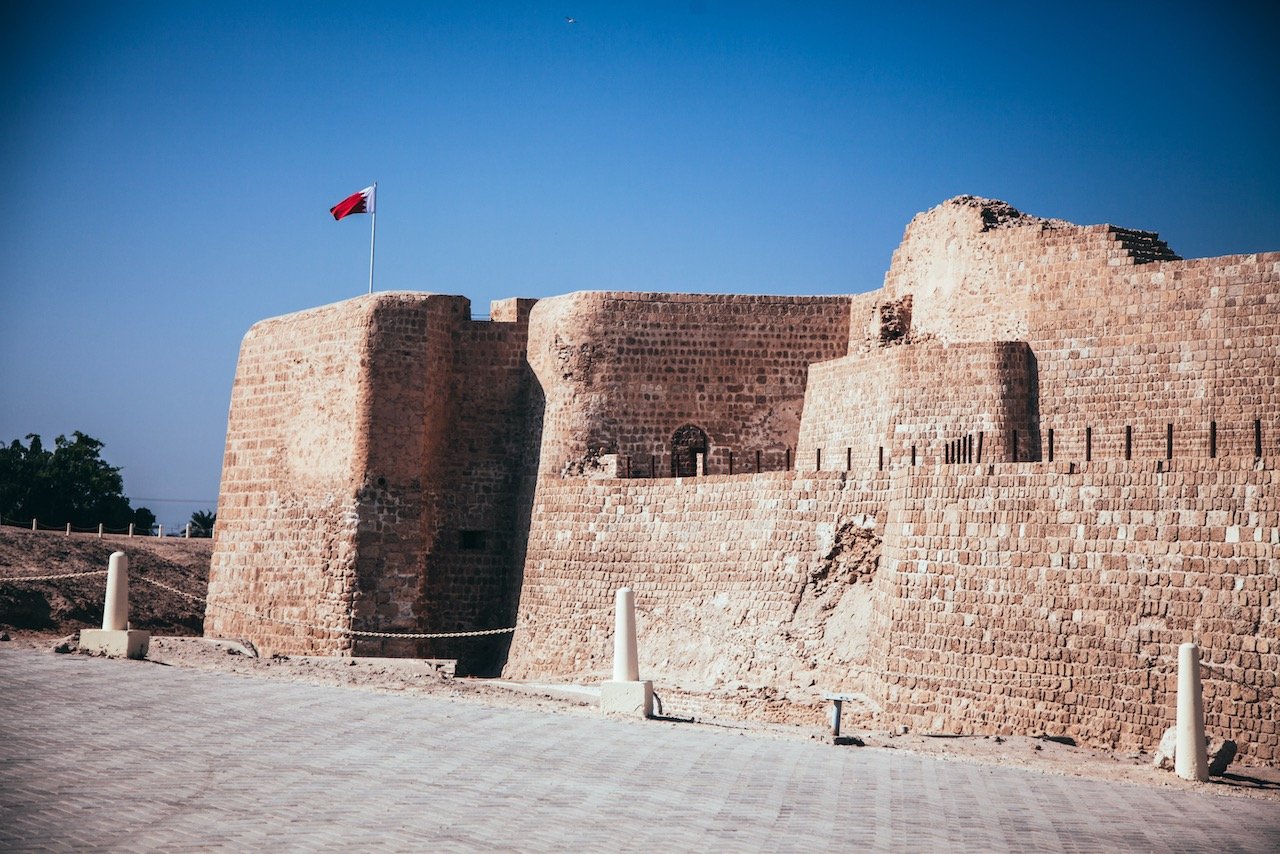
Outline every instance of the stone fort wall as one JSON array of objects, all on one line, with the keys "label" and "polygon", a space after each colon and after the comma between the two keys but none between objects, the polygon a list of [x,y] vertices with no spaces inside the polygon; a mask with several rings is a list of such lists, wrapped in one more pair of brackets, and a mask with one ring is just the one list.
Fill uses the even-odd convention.
[{"label": "stone fort wall", "polygon": [[1149,747],[1173,721],[1177,645],[1191,638],[1201,644],[1213,669],[1205,672],[1206,724],[1212,733],[1240,738],[1245,756],[1260,763],[1280,760],[1280,577],[1274,559],[1280,532],[1275,470],[1247,460],[1198,460],[1163,468],[1132,462],[907,466],[863,480],[836,472],[709,477],[690,481],[543,481],[535,501],[517,637],[507,671],[517,677],[569,676],[588,681],[609,678],[613,591],[626,584],[637,591],[638,635],[646,678],[697,690],[733,683],[774,692],[819,711],[824,690],[862,693],[862,719],[936,732],[996,733],[1047,732],[1126,749]]},{"label": "stone fort wall", "polygon": [[[1125,747],[1149,746],[1172,716],[1172,649],[1189,638],[1206,647],[1209,728],[1240,740],[1249,759],[1280,762],[1276,737],[1279,582],[1273,462],[1279,449],[1280,253],[1181,261],[1154,234],[1029,217],[1001,203],[962,197],[920,215],[909,225],[881,290],[852,297],[799,298],[590,293],[496,306],[491,322],[472,321],[464,298],[384,293],[257,325],[245,339],[233,400],[206,630],[288,650],[458,656],[461,669],[541,678],[606,675],[613,590],[635,586],[646,675],[694,687],[739,682],[818,709],[821,690],[857,691],[867,720],[971,732],[1051,730]],[[511,641],[360,641],[218,611],[220,605],[365,630],[449,631],[519,625]],[[673,436],[689,425],[706,434],[705,477],[672,477]]]},{"label": "stone fort wall", "polygon": [[762,451],[762,469],[784,469],[787,451],[795,446],[810,364],[841,356],[847,349],[850,300],[846,297],[788,297],[587,292],[541,300],[532,312],[529,359],[546,397],[542,436],[541,471],[554,474],[581,474],[597,467],[600,456],[617,454],[625,471],[629,459],[632,476],[671,476],[672,434],[689,424],[707,433],[706,472],[727,473],[732,452],[739,470],[755,466],[755,452]]},{"label": "stone fort wall", "polygon": [[492,669],[506,650],[501,641],[407,640],[354,636],[343,631],[396,633],[445,632],[509,625],[514,616],[513,574],[524,544],[515,540],[533,380],[525,356],[530,300],[495,303],[490,321],[472,320],[469,301],[459,297],[394,292],[377,294],[256,324],[244,338],[233,391],[205,629],[210,635],[253,638],[260,648],[274,651],[458,658],[467,670]]},{"label": "stone fort wall", "polygon": [[1173,722],[1177,645],[1193,639],[1215,667],[1204,672],[1206,727],[1220,737],[1238,738],[1249,760],[1272,763],[1280,759],[1280,576],[1275,559],[1280,530],[1275,468],[1239,459],[1179,461],[1159,472],[1150,464],[1119,461],[1085,464],[1002,464],[992,467],[937,467],[912,474],[888,519],[882,571],[890,574],[885,709],[922,730],[979,732],[1051,732],[1127,749],[1150,747]]}]

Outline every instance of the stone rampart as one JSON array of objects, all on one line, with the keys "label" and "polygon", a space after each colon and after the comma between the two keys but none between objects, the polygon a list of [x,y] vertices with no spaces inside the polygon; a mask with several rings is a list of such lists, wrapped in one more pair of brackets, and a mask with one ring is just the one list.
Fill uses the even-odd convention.
[{"label": "stone rampart", "polygon": [[277,622],[262,622],[239,612],[267,614],[279,620],[350,629],[357,563],[357,485],[363,477],[367,438],[355,427],[367,422],[368,393],[361,357],[368,343],[374,305],[369,299],[342,303],[256,323],[242,342],[232,394],[204,632],[215,637],[252,638],[262,646],[300,652],[330,652],[348,647],[341,637],[314,633]]},{"label": "stone rampart", "polygon": [[[1025,215],[1000,202],[961,196],[917,216],[907,228],[876,300],[854,302],[850,353],[893,359],[891,343],[1025,341],[1035,361],[1038,438],[1028,447],[1022,435],[1020,459],[1050,459],[1050,429],[1053,433],[1053,457],[1125,457],[1166,458],[1171,425],[1174,459],[1210,453],[1226,455],[1255,456],[1255,419],[1260,421],[1262,449],[1270,456],[1280,449],[1280,310],[1280,252],[1181,261],[1155,234],[1108,225],[1082,226]],[[947,394],[943,382],[924,391]]]},{"label": "stone rampart", "polygon": [[1246,757],[1264,763],[1280,759],[1275,723],[1280,697],[1280,575],[1274,556],[1280,534],[1273,468],[1202,459],[1162,469],[1143,463],[931,465],[862,480],[831,472],[790,476],[785,473],[656,481],[544,479],[535,498],[517,636],[506,671],[513,676],[608,677],[612,591],[627,585],[637,592],[639,638],[645,671],[668,684],[705,687],[738,682],[814,703],[820,689],[862,692],[879,725],[904,723],[923,731],[978,733],[1046,732],[1126,749],[1149,747],[1172,722],[1177,645],[1194,637],[1215,669],[1204,673],[1209,731],[1240,740]]},{"label": "stone rampart", "polygon": [[1249,461],[1198,460],[1157,468],[1150,463],[1032,464],[935,468],[913,472],[888,515],[881,570],[893,588],[885,643],[886,714],[923,730],[974,732],[1048,732],[1127,749],[1151,746],[1173,721],[1177,647],[1190,639],[1200,644],[1213,669],[1205,670],[1206,724],[1211,733],[1239,740],[1248,759],[1273,764],[1280,756],[1280,568],[1275,560],[1280,524],[1276,469]]},{"label": "stone rampart", "polygon": [[558,475],[591,472],[602,455],[617,454],[634,476],[671,476],[674,432],[687,425],[704,432],[707,442],[706,472],[726,473],[733,452],[740,471],[755,465],[755,452],[762,451],[763,469],[783,469],[787,450],[795,447],[809,364],[842,356],[848,347],[848,297],[789,297],[582,292],[540,301],[532,313],[528,358],[547,397],[542,426],[541,472]]},{"label": "stone rampart", "polygon": [[725,681],[784,686],[861,684],[869,653],[866,625],[875,618],[875,578],[888,475],[853,478],[836,472],[796,478],[790,471],[758,474],[651,480],[599,480],[541,479],[534,499],[517,634],[506,672],[512,676],[575,675],[595,677],[609,674],[614,591],[623,585],[636,589],[641,650],[646,671],[663,679],[702,687]]},{"label": "stone rampart", "polygon": [[[524,357],[530,300],[495,304],[494,321],[472,321],[468,299],[392,291],[256,324],[244,339],[233,393],[206,624],[209,635],[253,638],[261,648],[280,651],[457,657],[466,670],[492,670],[505,652],[506,637],[467,642],[356,637],[321,629],[375,632],[441,632],[508,626],[515,613],[512,585],[523,549],[516,532],[531,375]],[[247,604],[273,618],[322,629],[267,622],[222,608]]]},{"label": "stone rampart", "polygon": [[[859,692],[868,721],[965,732],[1048,731],[1126,748],[1149,747],[1172,717],[1173,649],[1189,638],[1205,646],[1209,729],[1240,740],[1249,759],[1277,763],[1280,570],[1274,460],[1280,455],[1280,252],[1182,261],[1153,233],[1029,217],[1002,203],[962,196],[918,216],[908,227],[881,290],[848,298],[589,293],[494,304],[489,322],[474,320],[463,297],[384,293],[257,324],[245,338],[233,393],[206,624],[208,634],[250,638],[266,650],[456,657],[463,672],[506,672],[511,676],[595,678],[607,674],[613,591],[626,584],[637,589],[643,666],[655,680],[704,687],[734,683],[779,693],[818,712],[821,690]],[[515,639],[359,640],[331,630],[441,633],[515,625]]]},{"label": "stone rampart", "polygon": [[943,343],[927,340],[908,346],[890,346],[811,366],[797,449],[796,467],[800,470],[883,469],[945,461],[951,458],[990,462],[1014,459],[1012,441],[1016,434],[1025,455],[1038,438],[1037,380],[1035,358],[1024,342]]}]

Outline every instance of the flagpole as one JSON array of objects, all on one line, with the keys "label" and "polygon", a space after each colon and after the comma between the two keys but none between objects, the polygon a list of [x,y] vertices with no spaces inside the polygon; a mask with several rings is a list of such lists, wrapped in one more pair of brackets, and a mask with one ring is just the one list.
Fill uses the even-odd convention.
[{"label": "flagpole", "polygon": [[372,289],[374,270],[374,255],[376,232],[376,213],[377,205],[376,194],[377,182],[375,181],[373,185],[373,202],[371,214],[371,230],[370,253],[369,278],[369,294],[372,294]]}]

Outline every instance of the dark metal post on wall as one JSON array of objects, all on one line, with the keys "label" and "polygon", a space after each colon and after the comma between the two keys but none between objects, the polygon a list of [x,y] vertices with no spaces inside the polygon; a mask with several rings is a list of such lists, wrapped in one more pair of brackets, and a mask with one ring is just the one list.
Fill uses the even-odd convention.
[{"label": "dark metal post on wall", "polygon": [[851,471],[852,467],[852,448],[847,446],[846,451],[846,471]]},{"label": "dark metal post on wall", "polygon": [[981,464],[982,460],[982,452],[984,435],[984,431],[980,431],[978,435],[978,441],[976,455],[976,462]]},{"label": "dark metal post on wall", "polygon": [[755,471],[758,475],[761,470],[761,451],[757,450],[755,454]]},{"label": "dark metal post on wall", "polygon": [[821,452],[821,448],[815,448],[815,471],[821,471],[822,467]]},{"label": "dark metal post on wall", "polygon": [[1263,449],[1261,419],[1255,419],[1254,424],[1254,454],[1255,458],[1261,458]]},{"label": "dark metal post on wall", "polygon": [[1092,427],[1085,427],[1085,458],[1086,462],[1091,461],[1092,455]]},{"label": "dark metal post on wall", "polygon": [[1047,446],[1048,456],[1048,462],[1054,462],[1055,440],[1055,433],[1053,428],[1048,428],[1048,442]]},{"label": "dark metal post on wall", "polygon": [[1166,459],[1173,459],[1174,437],[1174,425],[1171,423],[1167,423],[1166,428]]},{"label": "dark metal post on wall", "polygon": [[913,468],[916,464],[917,455],[916,446],[913,444],[911,447],[911,465]]},{"label": "dark metal post on wall", "polygon": [[884,450],[883,446],[878,446],[878,470],[883,472],[884,466]]},{"label": "dark metal post on wall", "polygon": [[1132,425],[1125,425],[1125,460],[1127,461],[1132,459]]},{"label": "dark metal post on wall", "polygon": [[1216,458],[1217,452],[1217,427],[1216,420],[1210,422],[1209,427],[1209,454],[1210,458]]},{"label": "dark metal post on wall", "polygon": [[733,451],[728,451],[728,474],[733,475],[734,473],[734,456]]},{"label": "dark metal post on wall", "polygon": [[791,449],[788,447],[785,452],[785,470],[790,471],[792,467],[791,462]]}]

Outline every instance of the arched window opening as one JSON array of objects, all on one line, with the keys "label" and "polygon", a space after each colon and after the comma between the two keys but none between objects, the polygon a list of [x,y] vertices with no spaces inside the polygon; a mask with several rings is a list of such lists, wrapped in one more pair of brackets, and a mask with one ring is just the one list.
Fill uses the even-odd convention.
[{"label": "arched window opening", "polygon": [[671,467],[673,477],[689,477],[697,475],[697,455],[702,454],[705,463],[708,446],[707,434],[695,425],[685,425],[676,430],[672,438]]}]

